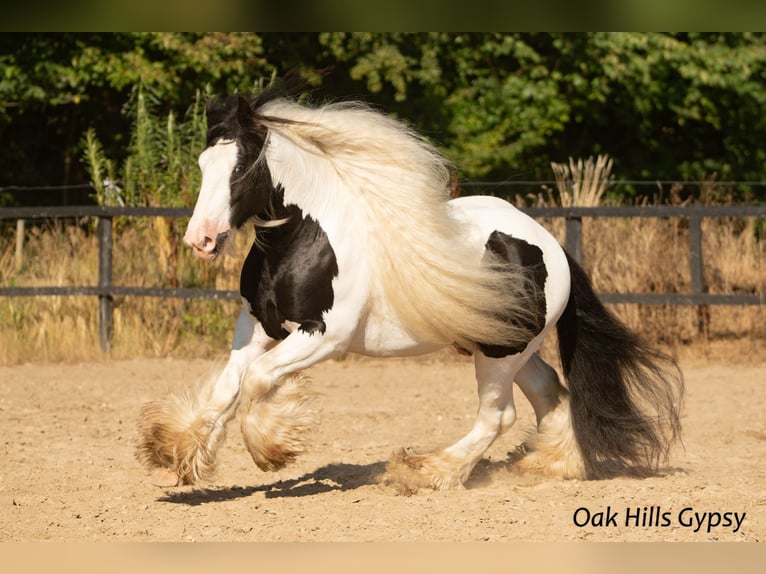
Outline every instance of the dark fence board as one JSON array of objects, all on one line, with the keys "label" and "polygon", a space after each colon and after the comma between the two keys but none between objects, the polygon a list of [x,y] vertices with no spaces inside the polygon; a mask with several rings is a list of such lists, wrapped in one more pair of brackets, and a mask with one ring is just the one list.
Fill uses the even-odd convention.
[{"label": "dark fence board", "polygon": [[198,288],[160,288],[125,286],[49,286],[27,287],[0,287],[0,296],[15,297],[54,296],[109,296],[114,297],[139,296],[166,298],[223,300],[240,300],[239,292],[231,290],[217,290]]},{"label": "dark fence board", "polygon": [[656,217],[660,218],[673,217],[766,217],[766,206],[746,205],[715,205],[705,206],[699,205],[677,206],[664,206],[610,206],[588,207],[546,207],[524,208],[523,211],[534,217],[563,217],[567,218],[598,217]]},{"label": "dark fence board", "polygon": [[191,217],[193,210],[189,208],[167,207],[130,207],[108,206],[52,206],[50,207],[6,207],[0,208],[0,219],[48,219],[90,217],[152,217],[156,216],[173,217]]}]

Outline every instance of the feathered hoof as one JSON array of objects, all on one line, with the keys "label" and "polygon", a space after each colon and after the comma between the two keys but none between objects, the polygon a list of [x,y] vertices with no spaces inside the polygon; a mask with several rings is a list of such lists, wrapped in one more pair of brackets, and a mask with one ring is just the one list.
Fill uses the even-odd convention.
[{"label": "feathered hoof", "polygon": [[525,445],[527,453],[512,465],[514,470],[525,474],[532,474],[548,478],[558,478],[567,480],[574,479],[584,480],[586,477],[581,461],[575,460],[574,461],[558,457],[549,452],[543,452],[537,451],[532,447]]},{"label": "feathered hoof", "polygon": [[514,469],[521,472],[555,478],[570,479],[586,479],[586,472],[582,455],[571,424],[568,401],[563,401],[558,407],[543,418],[536,432],[531,435],[520,450],[515,454],[518,458],[513,465]]},{"label": "feathered hoof", "polygon": [[460,461],[442,451],[425,454],[419,454],[408,448],[402,448],[394,452],[387,466],[383,479],[383,483],[394,487],[399,493],[408,495],[415,494],[422,489],[438,490],[461,489],[468,472],[460,472]]},{"label": "feathered hoof", "polygon": [[305,451],[309,431],[317,422],[317,414],[313,407],[313,394],[308,391],[309,378],[300,373],[285,378],[277,384],[267,389],[262,386],[255,385],[249,396],[243,398],[240,408],[240,422],[242,435],[246,447],[258,468],[264,471],[277,471],[293,461]]},{"label": "feathered hoof", "polygon": [[214,420],[197,407],[192,397],[187,394],[180,397],[172,397],[166,400],[147,403],[142,408],[138,423],[139,437],[136,453],[138,460],[151,470],[155,470],[154,483],[163,486],[194,485],[211,479],[215,471],[215,448],[223,437],[223,428],[213,439]]}]

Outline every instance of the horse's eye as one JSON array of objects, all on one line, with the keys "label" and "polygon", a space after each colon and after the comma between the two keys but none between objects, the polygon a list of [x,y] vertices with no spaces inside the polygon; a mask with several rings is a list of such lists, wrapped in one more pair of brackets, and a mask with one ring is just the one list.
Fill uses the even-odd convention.
[{"label": "horse's eye", "polygon": [[235,166],[233,172],[235,173],[237,173],[241,172],[242,168],[243,167],[239,164]]}]

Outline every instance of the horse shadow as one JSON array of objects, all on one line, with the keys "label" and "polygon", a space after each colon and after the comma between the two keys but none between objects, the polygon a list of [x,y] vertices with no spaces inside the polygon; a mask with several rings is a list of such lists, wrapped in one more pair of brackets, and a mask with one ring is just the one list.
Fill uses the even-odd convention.
[{"label": "horse shadow", "polygon": [[[329,464],[294,479],[280,480],[272,483],[255,486],[234,486],[210,489],[198,488],[191,490],[168,493],[158,498],[157,502],[163,502],[196,506],[245,498],[262,491],[266,498],[283,498],[312,496],[334,491],[344,492],[372,485],[385,484],[383,479],[388,462],[382,461],[363,465],[342,463]],[[523,447],[507,453],[506,458],[479,460],[465,484],[467,490],[484,488],[499,480],[509,480],[522,485],[538,484],[542,478],[534,473],[519,471],[516,465],[526,455]],[[655,472],[655,476],[664,476],[687,472],[681,467],[666,467]],[[631,478],[646,478],[635,476]]]},{"label": "horse shadow", "polygon": [[198,506],[203,504],[229,501],[248,497],[263,491],[265,498],[282,498],[311,496],[333,491],[343,492],[370,485],[379,484],[386,467],[387,462],[376,462],[364,465],[340,463],[330,464],[293,479],[281,480],[268,484],[253,486],[234,486],[210,489],[197,488],[193,490],[167,493],[156,500],[160,502]]}]

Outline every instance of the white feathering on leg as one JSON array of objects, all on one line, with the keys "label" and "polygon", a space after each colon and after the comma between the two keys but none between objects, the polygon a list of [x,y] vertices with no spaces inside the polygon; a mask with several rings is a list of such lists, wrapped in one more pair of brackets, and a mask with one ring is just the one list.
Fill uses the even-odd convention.
[{"label": "white feathering on leg", "polygon": [[139,423],[139,442],[136,453],[138,459],[148,467],[161,469],[165,472],[167,485],[172,485],[169,476],[177,477],[176,484],[197,484],[211,479],[215,471],[215,453],[225,437],[225,427],[217,428],[215,413],[201,405],[199,399],[186,388],[181,395],[173,395],[164,400],[147,403],[142,408]]},{"label": "white feathering on leg", "polygon": [[314,395],[307,390],[309,378],[300,373],[283,378],[278,384],[268,387],[264,384],[242,385],[252,390],[250,395],[242,398],[240,414],[240,423],[243,440],[255,463],[261,470],[268,471],[278,470],[294,460],[297,456],[305,451],[308,432],[317,422],[317,414],[312,405]]},{"label": "white feathering on leg", "polygon": [[564,397],[556,408],[545,416],[540,422],[536,431],[527,439],[525,446],[528,452],[516,465],[520,470],[568,479],[585,479],[585,470],[581,453],[572,426],[568,397]]}]

